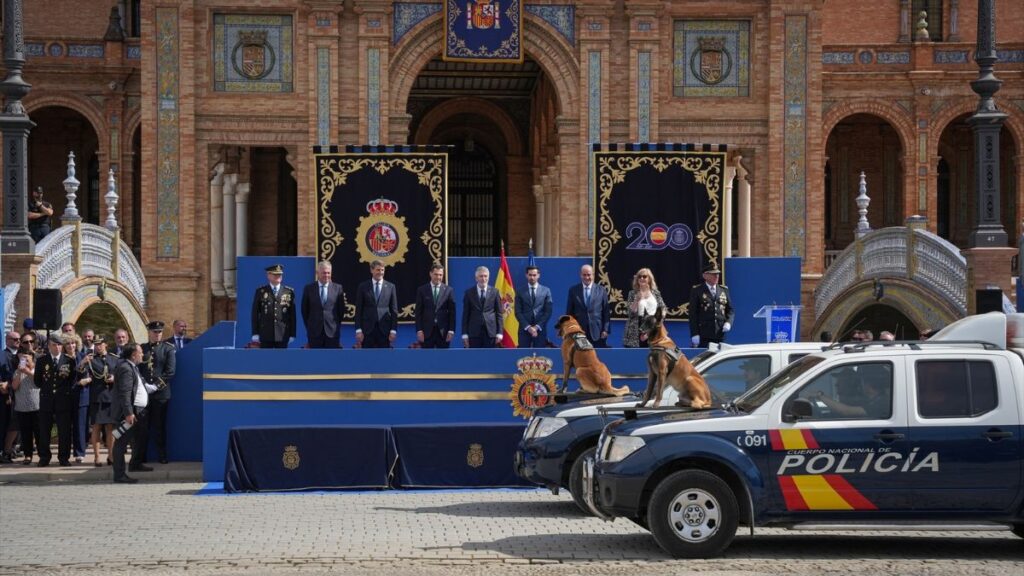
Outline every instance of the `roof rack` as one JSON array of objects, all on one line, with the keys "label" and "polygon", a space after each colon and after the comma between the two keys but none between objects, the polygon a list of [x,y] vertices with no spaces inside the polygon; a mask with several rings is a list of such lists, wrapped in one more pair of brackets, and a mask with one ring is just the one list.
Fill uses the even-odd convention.
[{"label": "roof rack", "polygon": [[877,341],[836,343],[828,349],[840,349],[847,353],[865,352],[868,347],[887,347],[904,346],[914,350],[920,350],[924,347],[933,346],[940,347],[938,346],[947,347],[950,345],[967,346],[975,346],[987,350],[1002,350],[1003,348],[996,344],[991,342],[979,340],[903,340],[899,341]]},{"label": "roof rack", "polygon": [[684,412],[695,411],[690,407],[670,406],[652,407],[640,407],[638,401],[638,405],[633,407],[598,407],[598,412],[602,417],[606,417],[610,414],[622,413],[624,418],[628,420],[632,420],[637,419],[640,412],[647,413]]},{"label": "roof rack", "polygon": [[[533,393],[532,397],[536,399],[541,398],[550,398],[556,404],[562,404],[575,401],[582,400],[600,399],[622,397],[614,394],[604,393],[592,393],[580,391],[575,392]],[[625,396],[636,396],[636,394],[630,393]]]}]

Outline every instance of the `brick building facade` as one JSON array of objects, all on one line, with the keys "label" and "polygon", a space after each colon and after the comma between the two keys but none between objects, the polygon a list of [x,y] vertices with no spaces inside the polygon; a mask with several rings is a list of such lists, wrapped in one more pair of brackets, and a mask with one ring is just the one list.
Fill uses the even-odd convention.
[{"label": "brick building facade", "polygon": [[[315,254],[313,145],[385,143],[452,144],[459,161],[455,176],[488,188],[494,200],[478,210],[487,227],[481,243],[464,238],[463,254],[484,251],[503,238],[512,254],[525,254],[528,239],[536,238],[541,255],[588,256],[591,203],[587,183],[588,142],[704,142],[728,144],[737,180],[731,191],[755,225],[735,232],[734,255],[803,257],[804,293],[809,297],[833,253],[852,242],[858,174],[865,171],[872,200],[869,216],[873,226],[899,225],[913,213],[928,216],[928,228],[964,248],[973,220],[972,136],[964,120],[974,109],[976,4],[951,0],[801,1],[536,0],[524,2],[524,62],[521,66],[443,63],[440,3],[379,0],[114,0],[85,8],[58,0],[25,2],[26,80],[34,86],[24,104],[38,127],[30,137],[30,183],[41,184],[60,214],[66,151],[75,150],[85,185],[79,195],[86,219],[100,220],[100,175],[114,167],[121,186],[120,223],[148,278],[151,317],[183,317],[199,330],[233,313],[233,260],[236,255]],[[996,102],[1009,115],[1002,133],[1003,222],[1012,244],[1021,233],[1024,149],[1024,12],[1000,3],[997,30],[1001,61],[995,69],[1004,83]],[[719,78],[702,77],[698,50],[720,51]],[[925,20],[931,39],[919,39],[917,10],[932,10]],[[245,46],[263,47],[252,58]]]}]

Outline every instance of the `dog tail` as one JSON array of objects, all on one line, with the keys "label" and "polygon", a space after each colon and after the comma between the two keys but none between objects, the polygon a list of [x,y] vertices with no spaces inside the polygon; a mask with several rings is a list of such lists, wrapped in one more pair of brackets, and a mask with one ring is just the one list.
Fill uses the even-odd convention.
[{"label": "dog tail", "polygon": [[630,393],[630,389],[629,389],[628,385],[623,385],[622,387],[616,388],[609,385],[609,392],[617,396],[622,396]]}]

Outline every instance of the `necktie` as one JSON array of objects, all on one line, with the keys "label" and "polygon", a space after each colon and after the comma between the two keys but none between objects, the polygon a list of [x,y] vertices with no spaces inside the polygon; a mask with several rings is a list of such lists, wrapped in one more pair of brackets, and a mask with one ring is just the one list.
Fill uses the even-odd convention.
[{"label": "necktie", "polygon": [[326,305],[327,295],[327,286],[322,284],[320,286],[320,297],[322,305]]},{"label": "necktie", "polygon": [[433,299],[435,306],[436,306],[438,299],[439,292],[439,288],[436,284],[433,287]]},{"label": "necktie", "polygon": [[273,286],[272,289],[275,299],[278,295],[279,289],[279,286]]},{"label": "necktie", "polygon": [[481,307],[483,306],[485,299],[485,289],[481,288],[480,291],[480,303]]},{"label": "necktie", "polygon": [[590,287],[588,286],[589,287],[585,287],[585,304],[588,308],[589,307],[590,303]]},{"label": "necktie", "polygon": [[380,283],[375,281],[374,286],[374,292],[375,300],[379,300],[380,294]]},{"label": "necktie", "polygon": [[179,337],[176,337],[176,342],[178,350],[183,348],[183,344],[182,339],[179,335]]},{"label": "necktie", "polygon": [[531,304],[535,304],[535,292],[536,288],[533,286],[530,287]]}]

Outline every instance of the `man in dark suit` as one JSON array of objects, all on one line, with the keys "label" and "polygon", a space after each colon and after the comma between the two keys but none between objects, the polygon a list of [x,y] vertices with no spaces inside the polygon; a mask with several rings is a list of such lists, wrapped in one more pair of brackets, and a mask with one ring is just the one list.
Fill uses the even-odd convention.
[{"label": "man in dark suit", "polygon": [[725,340],[725,336],[731,329],[731,324],[734,319],[734,312],[727,286],[719,285],[720,271],[716,265],[712,263],[704,266],[703,273],[704,282],[692,287],[690,296],[688,312],[691,337],[691,342],[694,347],[707,347],[710,342],[720,343]]},{"label": "man in dark suit", "polygon": [[[20,335],[17,331],[6,332],[5,348],[0,353],[0,438],[3,438],[3,445],[4,449],[0,454],[0,463],[10,463],[13,459],[11,447],[13,444],[14,436],[9,443],[5,436],[16,435],[16,425],[12,427],[11,422],[15,417],[13,410],[13,400],[11,382],[18,366],[17,350],[20,343]],[[6,402],[10,400],[10,405]]]},{"label": "man in dark suit", "polygon": [[134,483],[139,481],[126,475],[125,453],[130,442],[133,454],[133,465],[140,452],[138,432],[145,426],[145,418],[150,393],[156,388],[144,382],[137,367],[143,360],[143,350],[137,343],[126,344],[122,362],[118,363],[114,373],[114,394],[111,410],[112,418],[119,423],[117,430],[126,424],[129,428],[115,440],[112,454],[114,474],[112,479],[116,483]]},{"label": "man in dark suit", "polygon": [[610,309],[607,289],[594,282],[592,265],[583,265],[580,271],[581,283],[574,286],[569,290],[566,314],[574,317],[579,324],[584,330],[588,339],[596,347],[602,348],[607,346],[606,340],[610,333]]},{"label": "man in dark suit", "polygon": [[491,348],[501,345],[503,334],[503,314],[502,305],[497,290],[488,285],[489,271],[486,267],[481,266],[476,269],[475,276],[476,284],[465,292],[464,296],[462,322],[462,334],[463,346],[467,348]]},{"label": "man in dark suit", "polygon": [[142,465],[147,462],[148,438],[150,433],[154,436],[161,465],[168,463],[166,440],[166,422],[171,392],[171,384],[176,368],[176,348],[168,341],[161,340],[164,327],[163,321],[152,321],[147,326],[149,333],[149,341],[142,345],[143,357],[138,369],[146,383],[155,387],[155,391],[150,393],[147,408],[148,429],[136,432],[141,450],[138,454],[133,450],[131,471],[145,471]]},{"label": "man in dark suit", "polygon": [[418,288],[416,295],[415,308],[415,320],[417,332],[417,341],[421,343],[422,348],[448,348],[454,335],[454,325],[456,318],[456,307],[451,286],[443,283],[444,269],[440,264],[435,263],[430,270],[430,282]]},{"label": "man in dark suit", "polygon": [[301,305],[301,313],[306,328],[308,348],[327,348],[336,349],[340,347],[340,330],[345,308],[345,303],[342,284],[332,282],[332,264],[327,261],[320,261],[317,266],[317,280],[305,286],[303,290]]},{"label": "man in dark suit", "polygon": [[258,342],[261,348],[287,348],[288,344],[294,339],[296,331],[295,295],[292,288],[283,285],[283,266],[276,264],[266,268],[268,284],[259,287],[254,296],[252,308],[252,342]]},{"label": "man in dark suit", "polygon": [[518,348],[528,348],[547,347],[547,325],[552,313],[552,299],[550,289],[545,286],[539,284],[540,272],[536,266],[528,266],[526,270],[527,286],[526,290],[516,293],[515,302],[515,312],[519,325]]},{"label": "man in dark suit", "polygon": [[63,336],[53,332],[48,339],[48,353],[42,355],[37,362],[34,375],[34,383],[39,389],[39,435],[40,441],[38,466],[43,467],[48,466],[51,459],[50,441],[52,426],[56,423],[58,434],[58,459],[61,466],[70,466],[72,435],[72,413],[76,407],[78,397],[75,393],[76,369],[74,360],[63,353]]},{"label": "man in dark suit", "polygon": [[120,358],[126,347],[131,340],[126,330],[120,328],[115,331],[114,338],[114,342],[112,346],[110,346],[110,352]]},{"label": "man in dark suit", "polygon": [[384,279],[385,265],[381,260],[374,260],[370,265],[371,279],[361,283],[356,291],[355,313],[356,331],[355,335],[357,343],[363,348],[389,348],[397,336],[398,310],[396,287]]},{"label": "man in dark suit", "polygon": [[172,326],[173,331],[172,336],[168,340],[174,347],[177,351],[183,349],[185,345],[189,344],[193,339],[187,336],[187,323],[183,320],[177,319],[173,321]]}]

